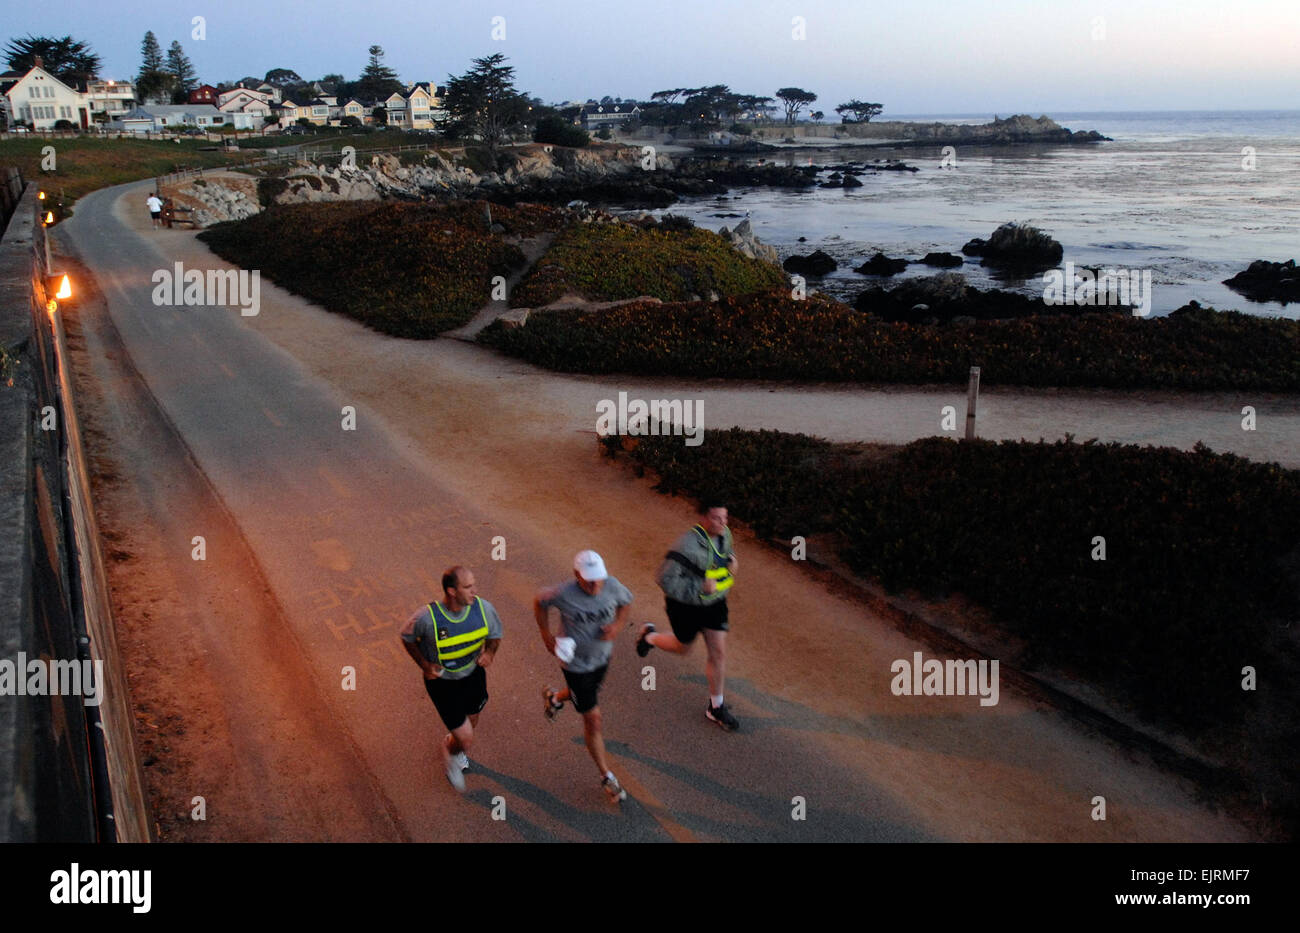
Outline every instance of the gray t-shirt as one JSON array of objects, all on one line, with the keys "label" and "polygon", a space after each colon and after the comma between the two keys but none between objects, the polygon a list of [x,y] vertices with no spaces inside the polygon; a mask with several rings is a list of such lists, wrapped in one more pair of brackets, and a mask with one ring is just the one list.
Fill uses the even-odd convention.
[{"label": "gray t-shirt", "polygon": [[[409,619],[401,631],[401,637],[407,643],[416,644],[427,660],[437,663],[436,637],[437,631],[427,603]],[[483,608],[488,627],[487,640],[502,639],[502,624],[496,609],[486,600],[479,598]],[[444,669],[442,680],[462,679],[470,675],[477,666],[477,653],[473,662],[456,672]]]},{"label": "gray t-shirt", "polygon": [[544,608],[556,607],[560,611],[563,636],[573,639],[576,643],[574,659],[562,667],[576,674],[594,671],[608,664],[612,655],[613,641],[601,640],[601,629],[613,621],[619,607],[630,604],[634,598],[632,593],[614,577],[609,576],[597,595],[588,595],[574,579],[544,590],[539,603]]}]

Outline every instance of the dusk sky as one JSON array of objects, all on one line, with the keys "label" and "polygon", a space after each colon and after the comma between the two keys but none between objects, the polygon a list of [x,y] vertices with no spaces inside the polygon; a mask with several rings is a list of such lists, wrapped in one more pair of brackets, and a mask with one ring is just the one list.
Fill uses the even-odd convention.
[{"label": "dusk sky", "polygon": [[[883,103],[888,114],[1136,110],[1295,109],[1300,104],[1300,3],[1295,0],[1051,0],[969,0],[869,3],[858,0],[615,0],[602,4],[557,0],[463,4],[405,0],[286,2],[242,0],[104,3],[100,0],[9,4],[0,38],[71,35],[89,43],[102,59],[105,78],[133,78],[140,67],[140,39],[152,28],[164,49],[179,39],[203,81],[213,84],[286,66],[311,79],[333,72],[355,79],[366,63],[368,45],[379,44],[402,80],[445,82],[447,74],[463,72],[474,58],[502,52],[517,69],[517,86],[550,102],[604,95],[643,99],[659,89],[722,83],[741,93],[770,94],[792,84],[819,94],[816,106],[832,117],[834,105],[854,97]],[[193,39],[195,16],[206,19],[206,39]],[[495,16],[504,17],[505,40],[492,39]],[[795,38],[801,16],[805,38]]]}]

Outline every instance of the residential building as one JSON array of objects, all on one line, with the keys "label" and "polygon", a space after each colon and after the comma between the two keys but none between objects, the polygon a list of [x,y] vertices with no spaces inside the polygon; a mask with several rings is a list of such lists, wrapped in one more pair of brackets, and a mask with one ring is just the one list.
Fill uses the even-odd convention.
[{"label": "residential building", "polygon": [[369,122],[371,112],[374,107],[368,107],[364,104],[355,98],[349,98],[337,107],[337,118],[340,122],[344,117],[350,116],[355,117],[363,123]]},{"label": "residential building", "polygon": [[122,116],[118,122],[124,131],[140,133],[149,132],[161,132],[169,128],[184,127],[193,127],[206,130],[217,129],[227,124],[240,128],[254,128],[251,114],[226,114],[209,104],[186,104],[182,105],[142,105]]},{"label": "residential building", "polygon": [[409,85],[406,93],[395,92],[382,103],[387,112],[389,126],[409,130],[432,129],[449,115],[442,106],[442,99],[446,89],[427,82],[418,82]]},{"label": "residential building", "polygon": [[587,130],[596,130],[603,126],[616,127],[634,117],[639,117],[641,110],[635,102],[603,105],[592,103],[585,104],[579,111],[578,120]]},{"label": "residential building", "polygon": [[256,100],[269,105],[273,102],[273,97],[258,90],[238,86],[218,93],[214,102],[216,106],[221,107],[232,101],[245,102]]},{"label": "residential building", "polygon": [[95,122],[106,122],[120,117],[135,107],[136,102],[134,85],[130,81],[98,80],[89,82],[83,96],[89,107],[91,120]]},{"label": "residential building", "polygon": [[203,84],[189,92],[187,99],[188,104],[207,104],[218,105],[218,92],[216,88],[207,84]]},{"label": "residential building", "polygon": [[10,122],[27,124],[36,130],[53,130],[58,121],[65,120],[82,129],[87,128],[90,122],[89,104],[79,90],[65,83],[44,70],[38,57],[35,66],[25,72],[6,72],[0,76],[0,93],[6,100],[5,108]]}]

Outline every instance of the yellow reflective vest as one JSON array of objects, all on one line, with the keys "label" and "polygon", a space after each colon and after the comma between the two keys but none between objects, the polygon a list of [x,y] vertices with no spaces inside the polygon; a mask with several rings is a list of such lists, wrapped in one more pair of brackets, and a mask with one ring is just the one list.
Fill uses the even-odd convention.
[{"label": "yellow reflective vest", "polygon": [[479,597],[475,597],[474,602],[465,608],[459,617],[450,616],[441,603],[430,603],[429,610],[434,625],[436,662],[449,671],[455,672],[464,669],[474,662],[479,651],[483,648],[489,632],[488,621]]}]

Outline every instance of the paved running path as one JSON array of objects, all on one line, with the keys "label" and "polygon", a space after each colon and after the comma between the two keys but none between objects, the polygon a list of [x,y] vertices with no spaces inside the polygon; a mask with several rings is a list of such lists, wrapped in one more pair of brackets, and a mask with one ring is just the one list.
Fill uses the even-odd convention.
[{"label": "paved running path", "polygon": [[[141,206],[144,184],[97,192],[83,199],[64,229],[95,273],[134,364],[238,523],[316,675],[315,689],[337,718],[341,742],[352,741],[405,837],[420,840],[1169,840],[1248,840],[1249,831],[1197,803],[1193,787],[1004,686],[997,707],[981,707],[974,698],[895,698],[888,689],[890,662],[925,649],[844,596],[828,592],[785,558],[741,535],[728,694],[744,728],[727,736],[703,720],[703,657],[636,659],[629,637],[619,643],[602,698],[612,762],[634,798],[617,811],[601,796],[574,717],[548,728],[540,716],[539,687],[559,677],[536,635],[529,604],[536,586],[568,577],[572,552],[593,545],[638,596],[632,618],[663,621],[652,573],[669,542],[691,522],[687,506],[598,461],[591,436],[595,401],[617,391],[705,398],[708,428],[733,422],[888,442],[936,432],[940,408],[965,397],[949,390],[799,389],[552,376],[455,341],[417,342],[380,337],[262,281],[260,315],[247,319],[232,308],[172,308],[153,305],[151,275],[181,260],[187,268],[226,267],[187,231],[151,231]],[[470,564],[508,626],[466,796],[456,799],[437,772],[435,719],[413,665],[400,651],[395,633],[411,610],[437,592],[437,572],[457,559]],[[1095,393],[1049,393],[1046,399],[988,393],[986,435],[1050,437],[1103,422]],[[1108,405],[1127,439],[1188,438],[1241,405],[1222,399]],[[1298,417],[1295,400],[1255,400],[1262,425]],[[1095,794],[1109,801],[1105,823],[1088,818]],[[357,408],[357,431],[341,430],[342,408]],[[508,560],[489,559],[497,535],[508,541]],[[341,690],[343,668],[356,668],[358,690]],[[807,820],[791,819],[797,797],[806,802]],[[655,668],[656,690],[643,690],[646,666]],[[506,802],[507,819],[491,819],[496,799]]]}]

